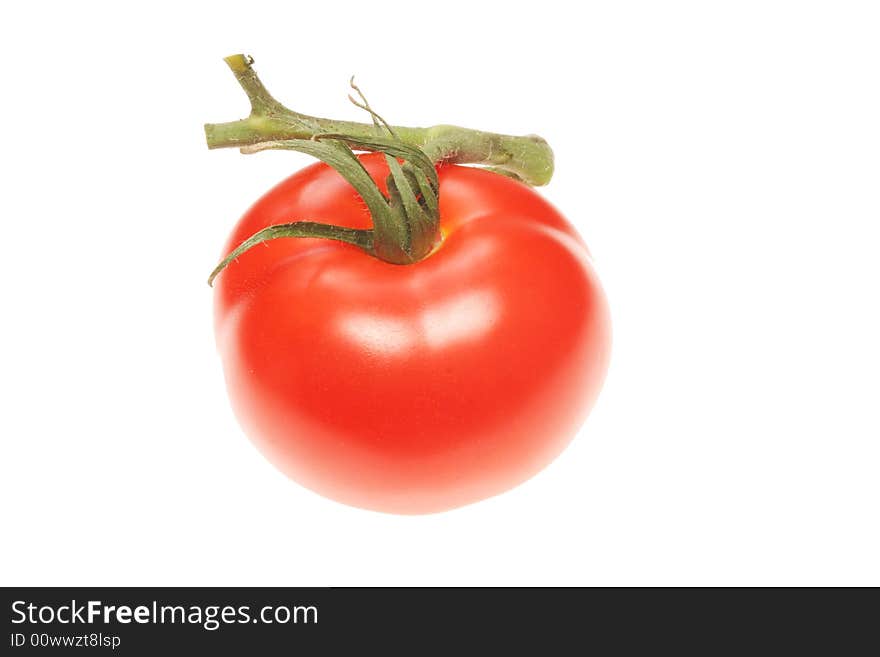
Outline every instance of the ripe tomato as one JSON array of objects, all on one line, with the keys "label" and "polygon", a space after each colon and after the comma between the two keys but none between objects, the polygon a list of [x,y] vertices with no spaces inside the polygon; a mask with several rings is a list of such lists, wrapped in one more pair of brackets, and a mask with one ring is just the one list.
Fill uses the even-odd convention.
[{"label": "ripe tomato", "polygon": [[[413,265],[388,264],[349,244],[317,239],[277,239],[247,251],[218,277],[216,287],[216,334],[231,399],[241,425],[266,457],[294,480],[327,497],[355,506],[395,513],[427,513],[453,508],[505,491],[537,473],[563,450],[586,416],[600,389],[609,359],[610,331],[606,302],[586,248],[574,229],[555,209],[525,185],[491,172],[451,165],[439,168],[442,244],[427,258]],[[266,226],[302,219],[368,229],[371,217],[352,187],[330,167],[317,163],[293,175],[266,194],[239,220],[224,253]],[[388,168],[381,153],[361,156],[361,161],[383,190]]]}]

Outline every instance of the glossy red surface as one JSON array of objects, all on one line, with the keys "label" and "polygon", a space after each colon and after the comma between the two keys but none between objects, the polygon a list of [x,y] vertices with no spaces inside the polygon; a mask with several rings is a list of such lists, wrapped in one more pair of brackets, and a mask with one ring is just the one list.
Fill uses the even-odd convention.
[{"label": "glossy red surface", "polygon": [[[465,167],[446,166],[439,169],[443,243],[430,257],[414,265],[385,264],[350,245],[314,239],[280,239],[252,248],[220,274],[216,282],[216,334],[232,403],[245,432],[274,464],[296,481],[327,497],[356,506],[396,513],[432,513],[472,502],[512,488],[540,470],[563,450],[582,422],[599,391],[609,359],[610,333],[607,305],[584,244],[571,225],[532,189],[502,176]],[[261,198],[237,224],[225,252],[266,226],[300,219],[369,228],[370,218],[355,191],[333,170],[319,163],[296,173]],[[361,160],[378,181],[388,172],[381,156],[366,155]]]}]

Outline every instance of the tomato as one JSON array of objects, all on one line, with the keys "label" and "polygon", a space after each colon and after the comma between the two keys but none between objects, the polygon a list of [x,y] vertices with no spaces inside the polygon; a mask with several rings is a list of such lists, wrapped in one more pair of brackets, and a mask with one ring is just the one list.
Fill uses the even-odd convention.
[{"label": "tomato", "polygon": [[[324,496],[355,506],[393,513],[425,513],[446,510],[500,493],[535,475],[564,449],[584,420],[601,387],[609,360],[610,328],[606,301],[584,243],[566,219],[529,187],[495,173],[448,164],[439,168],[442,244],[425,259],[410,265],[389,264],[345,243],[318,239],[276,239],[245,252],[217,278],[215,297],[216,335],[232,404],[242,426],[261,452],[289,477]],[[225,253],[267,226],[301,219],[357,228],[370,228],[370,215],[354,190],[336,171],[321,163],[305,168],[275,187],[247,211],[230,237]],[[360,155],[362,163],[383,190],[388,170],[382,154]]]}]

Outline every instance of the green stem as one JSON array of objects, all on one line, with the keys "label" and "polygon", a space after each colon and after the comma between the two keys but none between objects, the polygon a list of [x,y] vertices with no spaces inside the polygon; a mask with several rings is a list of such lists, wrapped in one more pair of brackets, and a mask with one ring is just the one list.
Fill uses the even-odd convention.
[{"label": "green stem", "polygon": [[[537,136],[510,136],[447,125],[440,125],[426,128],[393,127],[395,134],[406,144],[423,150],[434,163],[442,162],[483,165],[510,175],[532,185],[544,185],[550,181],[553,171],[553,153],[546,141]],[[298,139],[307,140],[326,133],[344,134],[352,138],[368,141],[377,134],[373,124],[319,118],[292,111],[273,98],[252,68],[253,59],[237,53],[224,59],[251,101],[252,112],[247,118],[232,122],[204,125],[208,148],[241,147],[267,142]]]}]

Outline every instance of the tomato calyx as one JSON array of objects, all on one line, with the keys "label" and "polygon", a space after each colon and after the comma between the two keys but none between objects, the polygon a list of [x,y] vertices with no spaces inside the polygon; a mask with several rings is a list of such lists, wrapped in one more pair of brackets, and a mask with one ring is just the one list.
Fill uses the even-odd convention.
[{"label": "tomato calyx", "polygon": [[[310,140],[293,139],[264,142],[242,148],[245,153],[272,149],[293,150],[311,155],[332,167],[353,186],[368,207],[373,223],[373,229],[356,229],[316,222],[302,221],[270,226],[249,237],[221,261],[209,277],[208,284],[232,261],[257,244],[274,239],[290,237],[305,237],[331,239],[355,245],[369,254],[394,264],[412,264],[427,256],[440,241],[439,182],[433,162],[418,148],[404,143],[384,120],[370,108],[365,98],[352,80],[351,85],[361,96],[363,103],[352,101],[372,114],[377,132],[386,130],[389,136],[378,135],[366,138],[340,133],[325,133],[316,135]],[[380,189],[353,152],[355,148],[359,150],[384,153],[390,173],[386,181],[387,197]]]},{"label": "tomato calyx", "polygon": [[[242,55],[233,55],[224,59],[251,102],[251,113],[246,119],[224,124],[205,124],[205,132],[209,148],[236,146],[245,154],[269,150],[293,150],[311,155],[329,165],[351,184],[366,204],[373,222],[373,229],[355,229],[304,220],[270,226],[247,238],[227,255],[210,274],[208,284],[234,260],[252,247],[265,241],[289,237],[306,237],[336,240],[357,246],[368,254],[390,263],[403,265],[415,263],[429,255],[440,243],[439,186],[435,166],[443,162],[476,164],[530,184],[546,184],[553,173],[553,155],[547,143],[538,136],[515,137],[443,125],[430,128],[393,127],[374,111],[352,79],[351,86],[361,99],[348,98],[371,115],[372,125],[312,117],[289,110],[270,95],[252,67],[253,58]],[[354,150],[384,153],[390,173],[386,180],[387,196],[378,186],[354,154]]]},{"label": "tomato calyx", "polygon": [[[263,143],[244,149],[248,152],[271,149],[295,150],[314,156],[333,168],[354,187],[367,206],[373,221],[373,229],[356,229],[309,221],[299,221],[267,227],[245,240],[220,262],[209,277],[208,284],[231,262],[251,248],[265,241],[288,237],[315,237],[340,241],[355,245],[371,255],[394,264],[409,264],[419,261],[431,252],[440,240],[438,192],[439,185],[435,168],[422,152],[395,140],[376,136],[370,140],[357,139],[348,135],[331,133],[317,136],[312,140],[287,140]],[[388,197],[383,193],[354,154],[352,148],[384,153],[391,172],[386,182]],[[397,157],[406,158],[401,165]]]}]

